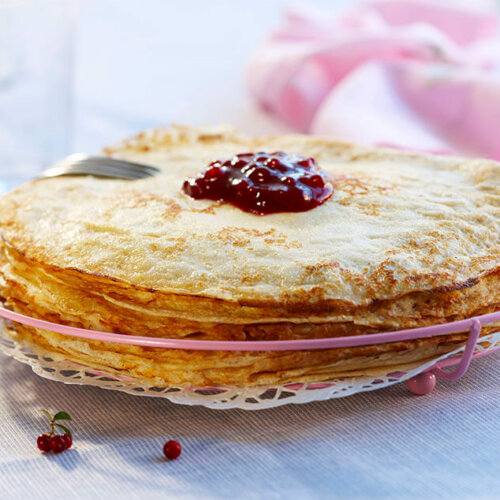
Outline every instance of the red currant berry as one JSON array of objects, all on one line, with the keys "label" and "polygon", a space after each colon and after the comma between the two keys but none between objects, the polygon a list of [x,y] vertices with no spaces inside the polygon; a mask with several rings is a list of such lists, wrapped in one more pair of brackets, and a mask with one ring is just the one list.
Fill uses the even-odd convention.
[{"label": "red currant berry", "polygon": [[209,179],[214,178],[218,178],[220,177],[224,174],[219,166],[211,166],[205,173],[205,178]]},{"label": "red currant berry", "polygon": [[272,158],[268,160],[267,163],[270,168],[276,168],[281,165],[281,163],[279,159],[275,158]]},{"label": "red currant berry", "polygon": [[315,188],[320,188],[324,187],[324,181],[323,179],[320,175],[316,174],[315,175],[302,177],[300,179],[301,182],[308,186]]},{"label": "red currant berry", "polygon": [[232,167],[237,169],[241,169],[246,166],[248,162],[244,160],[238,159],[236,156],[232,163]]},{"label": "red currant berry", "polygon": [[65,450],[66,448],[66,442],[62,435],[55,435],[50,438],[49,442],[50,448],[53,452],[57,454]]},{"label": "red currant berry", "polygon": [[252,170],[254,171],[247,176],[255,183],[263,183],[267,182],[270,178],[271,174],[267,168],[263,167],[257,167]]},{"label": "red currant berry", "polygon": [[315,163],[315,162],[314,158],[307,158],[297,162],[298,164],[299,165],[307,169],[307,168],[311,168]]},{"label": "red currant berry", "polygon": [[251,159],[254,155],[251,153],[244,153],[242,154],[238,154],[235,156],[239,159],[248,160],[246,159]]},{"label": "red currant berry", "polygon": [[51,448],[49,443],[50,439],[48,435],[47,434],[43,434],[37,437],[37,446],[39,450],[45,452],[49,452]]},{"label": "red currant berry", "polygon": [[171,441],[166,442],[163,448],[164,453],[167,458],[171,460],[178,458],[181,453],[182,449],[181,444],[174,440],[169,440]]},{"label": "red currant berry", "polygon": [[187,194],[195,199],[200,199],[203,195],[203,191],[201,187],[196,183],[192,183],[188,181],[185,181],[183,187],[184,190]]},{"label": "red currant berry", "polygon": [[72,444],[72,438],[70,434],[65,433],[65,434],[62,435],[62,437],[64,440],[66,445],[66,449],[67,449],[71,448]]}]

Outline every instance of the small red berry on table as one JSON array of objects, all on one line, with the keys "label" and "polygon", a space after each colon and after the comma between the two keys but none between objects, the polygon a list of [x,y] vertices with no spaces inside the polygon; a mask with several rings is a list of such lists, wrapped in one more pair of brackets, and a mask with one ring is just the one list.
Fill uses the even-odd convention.
[{"label": "small red berry on table", "polygon": [[66,443],[64,438],[60,435],[55,435],[50,438],[49,442],[50,448],[53,452],[57,454],[65,450],[66,448]]},{"label": "small red berry on table", "polygon": [[[48,417],[50,425],[50,429],[45,433],[37,437],[37,448],[44,452],[49,452],[51,451],[56,454],[61,453],[72,446],[72,438],[71,431],[59,422],[72,420],[68,413],[61,411],[52,416],[48,411],[42,409],[41,411]],[[56,434],[55,431],[56,431],[55,426],[62,430],[65,434]]]},{"label": "small red berry on table", "polygon": [[174,440],[170,440],[164,444],[163,450],[166,457],[171,460],[178,458],[181,453],[182,449],[181,444]]},{"label": "small red berry on table", "polygon": [[50,450],[50,445],[49,443],[50,439],[48,435],[47,434],[43,434],[37,437],[37,446],[39,450],[45,452],[49,452]]},{"label": "small red berry on table", "polygon": [[62,436],[65,441],[66,445],[66,449],[67,449],[71,448],[72,444],[72,438],[70,434],[66,433],[62,435]]}]

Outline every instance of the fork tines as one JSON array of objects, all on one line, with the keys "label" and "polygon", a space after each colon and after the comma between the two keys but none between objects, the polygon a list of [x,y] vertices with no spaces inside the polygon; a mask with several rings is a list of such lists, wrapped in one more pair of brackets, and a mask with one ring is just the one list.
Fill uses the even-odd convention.
[{"label": "fork tines", "polygon": [[156,175],[160,170],[153,166],[136,163],[125,160],[102,156],[89,156],[81,154],[75,154],[67,157],[46,170],[40,176],[40,178],[47,178],[68,175],[91,175],[100,177],[126,179],[141,179]]}]

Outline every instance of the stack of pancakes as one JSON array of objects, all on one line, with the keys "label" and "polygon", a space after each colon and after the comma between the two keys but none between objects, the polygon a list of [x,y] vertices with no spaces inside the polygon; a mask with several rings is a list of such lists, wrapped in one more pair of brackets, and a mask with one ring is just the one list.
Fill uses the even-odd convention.
[{"label": "stack of pancakes", "polygon": [[[500,165],[491,161],[440,157],[356,146],[300,135],[253,139],[227,130],[175,127],[147,132],[106,151],[111,156],[159,166],[162,173],[149,179],[131,181],[79,176],[32,181],[0,199],[0,292],[6,306],[20,313],[62,324],[129,335],[212,340],[281,340],[361,335],[451,322],[500,309]],[[142,347],[86,340],[20,325],[10,325],[10,332],[17,340],[39,346],[85,364],[146,379],[154,383],[256,385],[299,381],[326,380],[339,376],[370,374],[411,366],[459,347],[467,338],[466,332],[410,341],[329,350],[249,352],[189,351]],[[191,199],[181,190],[184,179],[199,175],[213,159],[227,159],[238,153],[279,150],[314,158],[333,180],[334,194],[326,203],[310,211],[257,216],[221,202]],[[494,325],[482,329],[484,334],[494,331]]]}]

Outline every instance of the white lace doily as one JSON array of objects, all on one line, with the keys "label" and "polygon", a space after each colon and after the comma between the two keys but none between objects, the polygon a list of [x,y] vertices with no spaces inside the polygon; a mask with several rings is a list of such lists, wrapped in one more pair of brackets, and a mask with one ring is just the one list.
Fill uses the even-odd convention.
[{"label": "white lace doily", "polygon": [[[274,386],[254,387],[229,387],[197,388],[189,386],[153,386],[146,381],[109,373],[65,359],[58,354],[44,350],[37,346],[23,345],[13,340],[2,326],[0,332],[0,351],[30,366],[36,374],[49,379],[70,384],[90,385],[124,392],[135,395],[166,398],[175,403],[190,405],[200,405],[215,409],[226,409],[237,408],[251,410],[270,408],[292,403],[298,404],[348,396],[360,392],[380,389],[404,381],[433,366],[437,361],[454,356],[463,351],[463,347],[441,356],[418,367],[407,371],[398,371],[375,377],[356,377],[342,378],[320,383],[297,383]],[[475,353],[491,351],[500,343],[500,331],[481,338],[481,344],[476,344]]]}]

